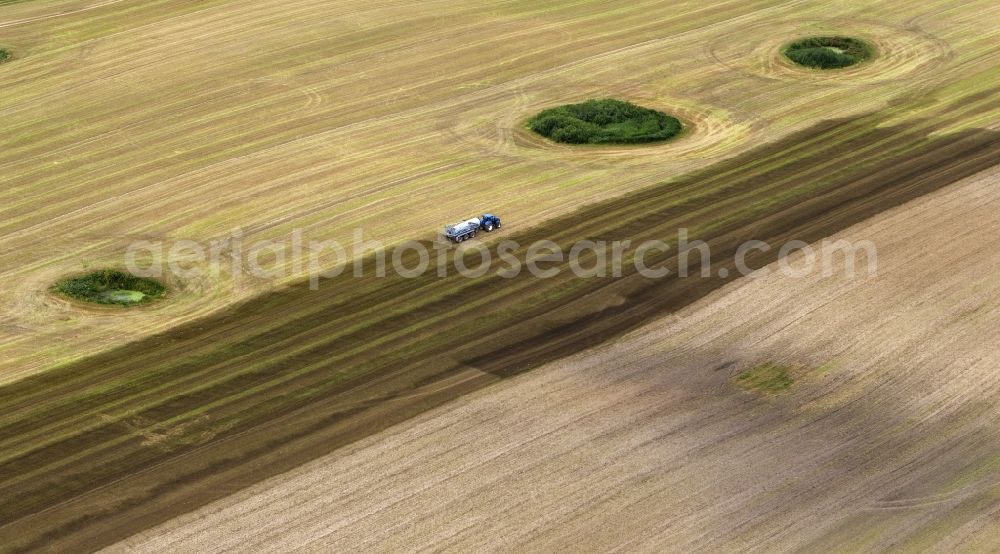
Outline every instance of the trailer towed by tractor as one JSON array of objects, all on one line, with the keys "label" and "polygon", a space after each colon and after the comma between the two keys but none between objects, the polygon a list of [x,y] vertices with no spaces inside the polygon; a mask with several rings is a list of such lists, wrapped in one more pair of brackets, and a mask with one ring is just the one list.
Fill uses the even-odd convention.
[{"label": "trailer towed by tractor", "polygon": [[473,217],[451,225],[445,225],[444,232],[444,237],[457,243],[475,237],[480,229],[490,232],[501,227],[501,222],[498,216],[486,213],[479,217]]}]

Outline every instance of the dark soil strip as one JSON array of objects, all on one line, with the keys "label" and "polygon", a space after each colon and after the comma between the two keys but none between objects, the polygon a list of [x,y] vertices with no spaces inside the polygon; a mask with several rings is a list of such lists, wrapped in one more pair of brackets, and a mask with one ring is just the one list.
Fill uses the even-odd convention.
[{"label": "dark soil strip", "polygon": [[[556,279],[536,279],[524,272],[515,279],[450,277],[334,279],[315,292],[303,284],[256,299],[227,312],[0,389],[0,543],[6,551],[47,547],[74,550],[97,548],[322,455],[484,385],[602,342],[690,303],[735,277],[734,252],[741,242],[754,238],[775,244],[774,250],[747,257],[750,266],[761,267],[777,258],[777,245],[788,239],[815,241],[882,211],[992,166],[1000,157],[1000,134],[980,129],[929,140],[935,125],[923,120],[879,129],[879,115],[849,120],[830,122],[680,180],[599,204],[509,237],[524,245],[540,239],[554,240],[565,247],[582,238],[672,241],[681,226],[712,246],[712,275],[727,267],[731,278],[643,279],[629,262],[620,278],[576,279],[563,263]],[[168,419],[173,433],[154,441],[142,432]],[[646,261],[676,268],[675,251]]]}]

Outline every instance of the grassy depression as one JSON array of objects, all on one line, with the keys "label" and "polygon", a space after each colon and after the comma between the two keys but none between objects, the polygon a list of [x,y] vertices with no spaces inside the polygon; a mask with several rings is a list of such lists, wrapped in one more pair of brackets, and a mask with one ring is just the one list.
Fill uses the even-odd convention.
[{"label": "grassy depression", "polygon": [[592,99],[581,103],[565,105],[545,110],[528,120],[527,125],[531,130],[553,141],[572,144],[633,144],[663,141],[672,138],[681,132],[682,124],[678,119],[661,112],[616,99]]},{"label": "grassy depression", "polygon": [[810,68],[823,69],[837,69],[851,66],[860,63],[873,57],[875,53],[874,47],[866,42],[854,38],[838,36],[819,36],[799,40],[786,45],[782,51],[783,55],[796,64]]},{"label": "grassy depression", "polygon": [[761,363],[741,373],[735,378],[737,383],[744,389],[768,393],[778,393],[788,389],[794,381],[791,375],[791,368],[773,363]]},{"label": "grassy depression", "polygon": [[155,280],[138,277],[126,272],[110,269],[105,269],[82,275],[69,277],[58,282],[52,287],[53,291],[78,300],[100,304],[128,306],[146,303],[163,296],[166,291],[165,286]]}]

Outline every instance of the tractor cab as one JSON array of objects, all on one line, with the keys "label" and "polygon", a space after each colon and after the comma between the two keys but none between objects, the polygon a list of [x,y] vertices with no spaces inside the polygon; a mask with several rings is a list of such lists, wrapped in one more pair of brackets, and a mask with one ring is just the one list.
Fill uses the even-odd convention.
[{"label": "tractor cab", "polygon": [[500,218],[492,214],[486,214],[483,215],[480,219],[480,225],[485,231],[490,232],[501,227]]}]

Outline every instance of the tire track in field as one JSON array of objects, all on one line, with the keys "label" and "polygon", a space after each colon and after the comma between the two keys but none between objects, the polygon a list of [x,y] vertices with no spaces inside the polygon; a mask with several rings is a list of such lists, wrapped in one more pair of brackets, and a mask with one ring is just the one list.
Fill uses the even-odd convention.
[{"label": "tire track in field", "polygon": [[11,27],[28,23],[80,14],[81,13],[94,10],[116,4],[126,1],[127,0],[106,0],[80,8],[64,11],[52,14],[47,14],[14,20],[4,21],[0,21],[0,28]]},{"label": "tire track in field", "polygon": [[[850,87],[878,85],[906,79],[916,72],[925,77],[933,75],[954,58],[954,52],[946,42],[917,28],[849,18],[833,18],[818,20],[792,20],[756,24],[746,30],[746,36],[755,37],[749,44],[727,37],[719,38],[706,46],[706,51],[715,62],[731,70],[762,79],[798,81],[823,86]],[[821,71],[798,67],[782,58],[781,47],[799,37],[830,34],[855,36],[875,45],[878,51],[875,58],[852,67],[834,71]],[[934,80],[927,80],[929,86]]]},{"label": "tire track in field", "polygon": [[[303,141],[311,140],[339,132],[345,132],[366,124],[384,124],[418,116],[431,116],[436,113],[452,110],[461,105],[482,103],[488,98],[502,94],[504,89],[510,86],[521,86],[532,81],[553,76],[577,68],[583,64],[596,63],[606,60],[609,56],[627,55],[641,48],[648,48],[664,41],[678,40],[689,34],[707,30],[748,17],[756,17],[762,12],[754,12],[704,26],[700,28],[663,38],[656,39],[603,53],[569,63],[534,74],[526,78],[518,79],[480,91],[469,93],[455,98],[427,112],[425,107],[417,107],[407,112],[374,118],[335,129],[326,130],[303,137],[299,137],[235,159],[241,159],[254,154],[262,155],[284,148],[292,148]],[[197,172],[208,171],[212,167],[200,168]],[[349,105],[343,109],[350,109]]]}]

